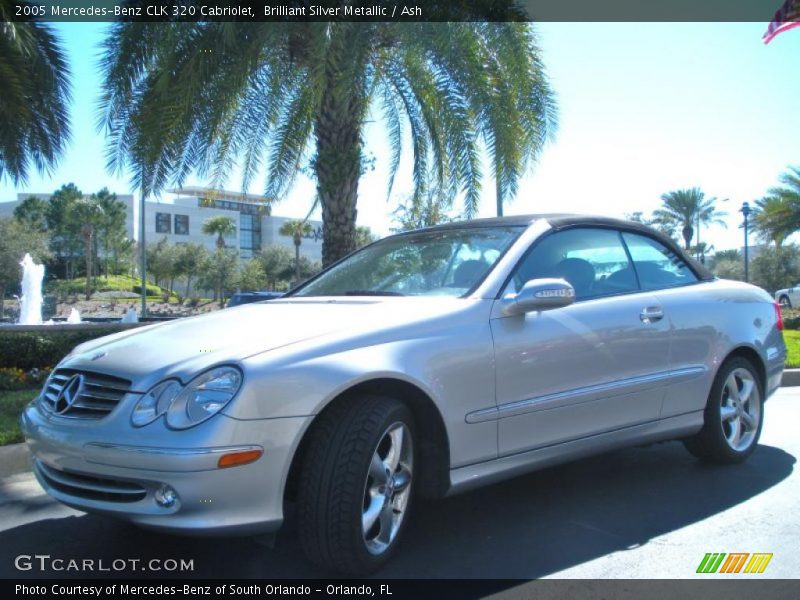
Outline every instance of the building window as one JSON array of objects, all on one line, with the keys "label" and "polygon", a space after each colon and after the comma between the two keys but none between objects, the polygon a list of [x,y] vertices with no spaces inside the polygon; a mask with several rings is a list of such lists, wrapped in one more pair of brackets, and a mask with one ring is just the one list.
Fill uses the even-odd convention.
[{"label": "building window", "polygon": [[261,221],[259,217],[252,214],[244,213],[240,213],[239,237],[240,249],[240,256],[244,258],[252,257],[254,253],[261,249]]},{"label": "building window", "polygon": [[[156,233],[162,233],[167,234],[171,233],[171,215],[168,213],[156,213]],[[177,222],[176,224],[176,231],[177,229]]]},{"label": "building window", "polygon": [[176,235],[189,235],[189,215],[184,215],[176,214],[174,220],[174,229]]}]

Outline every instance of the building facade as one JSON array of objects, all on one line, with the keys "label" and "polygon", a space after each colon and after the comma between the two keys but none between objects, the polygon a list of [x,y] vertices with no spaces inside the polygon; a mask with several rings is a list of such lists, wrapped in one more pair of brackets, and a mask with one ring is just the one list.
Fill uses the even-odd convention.
[{"label": "building facade", "polygon": [[[225,238],[226,247],[238,249],[240,259],[247,260],[261,250],[270,246],[284,246],[294,251],[293,238],[279,233],[281,225],[292,218],[273,215],[263,196],[197,187],[186,187],[168,191],[169,197],[163,200],[149,200],[144,203],[145,223],[144,237],[146,244],[153,244],[165,238],[172,244],[189,243],[202,244],[210,250],[216,249],[216,237],[202,233],[203,222],[212,217],[221,216],[231,218],[236,226],[235,234]],[[139,242],[141,202],[135,199],[133,195],[117,195],[117,199],[126,205],[126,231],[129,238]],[[320,261],[322,253],[322,225],[320,221],[309,220],[313,233],[304,237],[300,249],[301,255],[312,261]],[[16,207],[28,197],[35,196],[47,201],[52,194],[19,193],[16,201],[0,202],[0,217],[11,217]]]}]

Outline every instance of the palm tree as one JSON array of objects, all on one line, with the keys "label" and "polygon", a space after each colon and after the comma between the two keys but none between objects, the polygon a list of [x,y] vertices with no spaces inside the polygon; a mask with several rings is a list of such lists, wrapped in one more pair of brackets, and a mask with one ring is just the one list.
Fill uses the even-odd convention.
[{"label": "palm tree", "polygon": [[70,82],[69,71],[61,43],[50,26],[37,21],[13,20],[18,7],[26,8],[29,4],[25,1],[0,0],[0,114],[0,180],[7,176],[15,183],[26,183],[31,164],[40,172],[49,171],[54,167],[70,136],[68,109],[70,98]]},{"label": "palm tree", "polygon": [[295,284],[300,281],[300,247],[304,236],[310,235],[313,231],[312,226],[305,220],[287,220],[281,226],[278,234],[292,237],[295,248]]},{"label": "palm tree", "polygon": [[786,201],[793,203],[795,210],[800,210],[800,167],[788,167],[788,171],[779,176],[779,180],[783,185],[783,187],[776,187],[769,190],[770,194],[781,198]]},{"label": "palm tree", "polygon": [[764,217],[756,216],[755,225],[759,228],[759,219],[763,220],[760,224],[773,225],[773,233],[777,233],[780,238],[780,242],[773,235],[769,235],[769,230],[762,231],[779,246],[782,241],[800,228],[800,167],[793,167],[789,166],[787,171],[779,176],[782,186],[770,188],[768,197],[756,203],[758,208],[762,210],[761,201],[765,204],[764,209],[773,210],[774,214],[770,217],[768,212]]},{"label": "palm tree", "polygon": [[217,235],[216,245],[219,250],[225,248],[225,242],[224,237],[232,235],[236,233],[236,226],[234,222],[230,217],[222,216],[216,216],[205,220],[202,227],[202,232],[207,235]]},{"label": "palm tree", "polygon": [[[537,157],[556,125],[556,107],[531,24],[513,21],[519,10],[509,4],[506,22],[439,23],[333,22],[279,23],[208,22],[188,23],[115,23],[105,40],[104,65],[103,123],[108,133],[109,168],[123,170],[129,167],[146,194],[183,181],[193,170],[221,183],[238,161],[243,176],[242,187],[246,190],[262,170],[266,170],[266,198],[284,197],[296,174],[307,166],[314,172],[323,221],[323,265],[327,265],[355,249],[359,180],[364,168],[363,132],[367,121],[382,120],[392,146],[387,187],[390,195],[407,135],[412,142],[414,197],[422,197],[426,189],[437,184],[452,197],[463,196],[467,217],[476,213],[481,191],[481,147],[487,150],[496,185],[499,214],[504,200],[515,195],[520,176]],[[483,7],[498,3],[476,0]]]},{"label": "palm tree", "polygon": [[727,214],[715,209],[716,198],[706,198],[703,192],[698,188],[692,188],[667,192],[661,196],[662,208],[653,211],[654,223],[666,229],[680,229],[685,245],[686,250],[690,249],[692,240],[695,234],[695,226],[717,224],[726,227],[726,223],[720,219]]},{"label": "palm tree", "polygon": [[780,248],[784,240],[798,228],[798,216],[796,212],[797,206],[793,205],[790,199],[784,196],[773,195],[775,196],[767,196],[756,201],[752,217],[753,228],[757,235],[764,240],[774,242],[776,247]]}]

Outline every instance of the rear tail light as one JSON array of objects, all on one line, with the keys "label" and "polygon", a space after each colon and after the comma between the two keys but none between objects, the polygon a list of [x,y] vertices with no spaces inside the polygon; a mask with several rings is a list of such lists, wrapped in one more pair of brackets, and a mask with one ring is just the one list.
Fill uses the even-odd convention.
[{"label": "rear tail light", "polygon": [[775,302],[774,305],[776,316],[776,323],[778,331],[784,331],[784,325],[782,313],[781,306],[778,302]]}]

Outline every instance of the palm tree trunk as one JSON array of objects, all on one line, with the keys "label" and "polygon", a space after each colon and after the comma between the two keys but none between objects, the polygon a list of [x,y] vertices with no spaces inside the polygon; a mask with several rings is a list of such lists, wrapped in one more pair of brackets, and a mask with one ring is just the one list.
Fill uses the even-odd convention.
[{"label": "palm tree trunk", "polygon": [[314,126],[317,149],[315,168],[318,183],[317,190],[322,209],[323,225],[322,264],[324,268],[356,249],[356,206],[361,168],[362,139],[360,133],[360,121],[363,110],[363,100],[359,92],[347,78],[348,70],[344,63],[353,60],[353,49],[344,47],[338,43],[331,47],[325,69],[325,86],[322,91],[321,104]]},{"label": "palm tree trunk", "polygon": [[502,191],[499,179],[496,182],[496,209],[497,215],[495,216],[502,217],[503,215],[503,200]]},{"label": "palm tree trunk", "polygon": [[299,284],[300,276],[300,244],[296,242],[295,243],[295,285]]},{"label": "palm tree trunk", "polygon": [[685,244],[685,249],[688,251],[691,245],[691,240],[694,234],[693,227],[690,225],[685,225],[682,230],[682,234],[684,238]]}]

